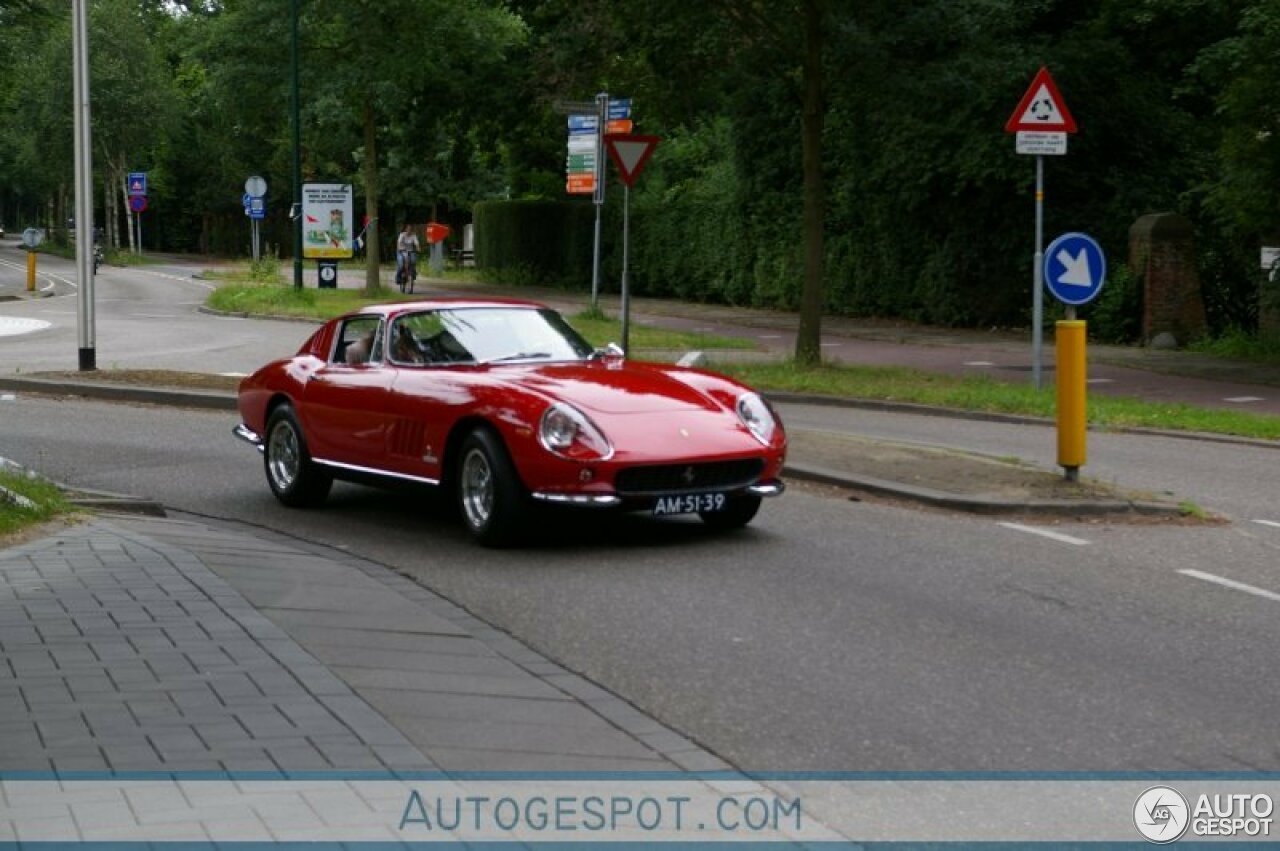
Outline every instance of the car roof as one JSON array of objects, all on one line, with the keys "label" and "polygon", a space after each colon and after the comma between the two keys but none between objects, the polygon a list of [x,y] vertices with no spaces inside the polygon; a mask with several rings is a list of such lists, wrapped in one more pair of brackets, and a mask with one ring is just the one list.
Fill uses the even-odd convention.
[{"label": "car roof", "polygon": [[497,298],[437,297],[437,298],[369,304],[345,316],[377,314],[385,317],[405,312],[412,312],[450,308],[455,309],[465,308],[510,307],[528,309],[545,309],[545,305],[522,299]]}]

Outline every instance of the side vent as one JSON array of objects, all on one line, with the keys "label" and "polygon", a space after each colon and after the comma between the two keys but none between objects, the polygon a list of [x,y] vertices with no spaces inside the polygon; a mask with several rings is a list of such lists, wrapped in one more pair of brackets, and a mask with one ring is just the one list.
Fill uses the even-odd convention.
[{"label": "side vent", "polygon": [[419,458],[423,450],[425,429],[424,424],[420,421],[404,418],[396,421],[394,425],[390,445],[390,451],[393,456]]}]

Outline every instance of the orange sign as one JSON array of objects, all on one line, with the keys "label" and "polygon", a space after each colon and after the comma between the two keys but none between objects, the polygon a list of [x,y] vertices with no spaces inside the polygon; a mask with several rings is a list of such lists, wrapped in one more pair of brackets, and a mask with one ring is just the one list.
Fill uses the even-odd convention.
[{"label": "orange sign", "polygon": [[615,119],[607,121],[606,128],[606,134],[628,134],[632,132],[634,126],[632,119]]},{"label": "orange sign", "polygon": [[449,236],[450,232],[450,228],[446,225],[432,222],[426,225],[425,231],[426,239],[429,244],[435,244],[441,242]]},{"label": "orange sign", "polygon": [[566,189],[568,194],[589,194],[594,193],[596,183],[594,173],[571,173],[567,175],[567,184]]}]

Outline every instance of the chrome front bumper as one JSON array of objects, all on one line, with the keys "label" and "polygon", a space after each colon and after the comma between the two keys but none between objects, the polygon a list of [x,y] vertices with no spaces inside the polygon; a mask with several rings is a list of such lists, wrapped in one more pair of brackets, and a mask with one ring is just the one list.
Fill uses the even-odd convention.
[{"label": "chrome front bumper", "polygon": [[[534,500],[552,504],[585,507],[608,508],[617,507],[623,503],[623,499],[615,495],[607,494],[571,494],[551,492],[534,492],[530,495]],[[767,482],[759,482],[745,488],[746,493],[762,497],[777,497],[785,491],[785,485],[780,479]]]}]

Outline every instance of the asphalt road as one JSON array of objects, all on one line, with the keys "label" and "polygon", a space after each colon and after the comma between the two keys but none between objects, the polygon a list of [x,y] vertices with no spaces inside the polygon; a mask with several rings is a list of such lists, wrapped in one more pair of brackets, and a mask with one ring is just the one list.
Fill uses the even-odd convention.
[{"label": "asphalt road", "polygon": [[[472,546],[440,500],[420,491],[389,493],[340,485],[326,509],[285,510],[268,494],[257,455],[230,436],[233,415],[21,397],[0,403],[0,453],[72,483],[154,496],[178,509],[281,529],[318,542],[353,549],[412,576],[560,662],[615,691],[743,768],[779,770],[977,770],[1274,769],[1280,766],[1280,716],[1276,715],[1280,524],[1277,510],[1211,527],[1091,526],[1009,527],[995,521],[851,500],[839,492],[799,487],[766,506],[754,526],[737,535],[710,535],[699,524],[575,515],[550,524],[530,548],[496,553]],[[1208,465],[1218,447],[1178,445],[1165,465],[1202,452]],[[923,426],[913,418],[895,418],[897,436]],[[1274,463],[1274,453],[1255,449],[1254,468]],[[1205,575],[1242,583],[1251,590],[1224,586]]]},{"label": "asphalt road", "polygon": [[[292,354],[305,339],[310,326],[298,323],[211,316],[197,312],[213,286],[192,276],[201,270],[196,266],[159,264],[127,268],[104,265],[95,279],[95,313],[93,346],[99,368],[148,368],[247,373],[272,358]],[[25,373],[48,370],[74,370],[78,368],[78,301],[74,262],[56,256],[39,255],[38,288],[51,294],[47,297],[5,304],[0,319],[0,371]],[[0,290],[15,291],[25,284],[25,254],[12,239],[0,240]],[[5,333],[14,322],[48,322],[49,326],[35,333]]]}]

